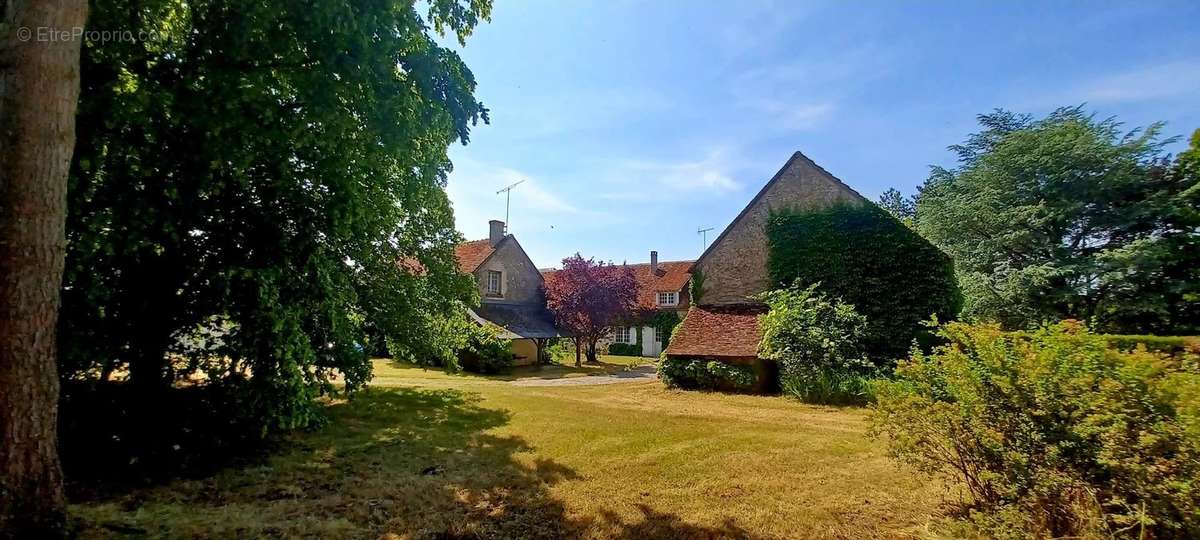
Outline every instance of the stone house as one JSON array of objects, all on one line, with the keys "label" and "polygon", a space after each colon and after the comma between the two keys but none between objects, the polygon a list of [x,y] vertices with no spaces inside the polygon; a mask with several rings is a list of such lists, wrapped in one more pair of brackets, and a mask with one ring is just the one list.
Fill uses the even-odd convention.
[{"label": "stone house", "polygon": [[658,261],[658,251],[650,251],[650,263],[627,264],[633,271],[638,286],[637,307],[638,312],[636,318],[628,324],[615,328],[611,339],[612,343],[632,344],[640,346],[641,356],[658,357],[663,349],[664,336],[650,323],[656,314],[662,312],[672,312],[683,318],[691,304],[689,290],[691,261]]},{"label": "stone house", "polygon": [[[658,261],[658,251],[650,251],[650,263],[621,264],[633,270],[638,289],[636,312],[633,319],[624,324],[616,326],[611,333],[597,340],[597,351],[605,352],[613,343],[638,345],[641,357],[658,357],[662,351],[664,338],[650,323],[656,313],[671,312],[682,318],[690,307],[689,270],[694,261]],[[553,274],[558,269],[549,268],[541,270],[544,278]]]},{"label": "stone house", "polygon": [[692,265],[689,271],[699,290],[686,316],[676,329],[665,353],[668,357],[713,359],[729,362],[755,365],[761,390],[771,382],[771,366],[758,360],[758,346],[762,336],[757,317],[766,311],[765,306],[752,297],[769,289],[767,223],[772,211],[819,209],[842,203],[871,204],[866,199],[801,153],[797,151],[764,186]]},{"label": "stone house", "polygon": [[501,328],[500,337],[511,340],[516,365],[535,364],[548,340],[559,335],[552,315],[546,308],[543,277],[514,236],[506,233],[504,221],[492,220],[489,224],[489,238],[465,242],[456,246],[455,253],[460,271],[474,276],[481,300],[481,306],[470,310],[470,315],[478,324],[490,324]]}]

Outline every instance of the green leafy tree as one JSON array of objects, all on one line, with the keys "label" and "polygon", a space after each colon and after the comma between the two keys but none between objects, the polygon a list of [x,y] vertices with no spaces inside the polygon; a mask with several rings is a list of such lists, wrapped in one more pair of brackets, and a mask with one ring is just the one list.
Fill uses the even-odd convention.
[{"label": "green leafy tree", "polygon": [[878,205],[900,221],[911,227],[915,226],[916,212],[916,201],[915,197],[905,198],[900,191],[894,188],[889,188],[878,198]]},{"label": "green leafy tree", "polygon": [[1114,118],[1099,120],[1078,107],[1059,109],[1042,120],[1001,110],[978,117],[983,129],[952,148],[960,160],[956,169],[934,168],[922,189],[917,208],[919,231],[953,257],[965,297],[964,316],[996,320],[1011,328],[1031,327],[1046,319],[1075,318],[1089,320],[1098,330],[1114,332],[1188,333],[1198,330],[1197,294],[1200,290],[1200,223],[1196,210],[1200,196],[1195,169],[1184,155],[1174,168],[1164,158],[1160,124],[1125,132]]},{"label": "green leafy tree", "polygon": [[[333,389],[329,379],[336,371],[351,391],[370,378],[365,324],[401,350],[421,351],[459,306],[473,297],[470,280],[456,271],[453,246],[459,239],[443,184],[451,167],[446,150],[455,141],[467,142],[471,126],[488,115],[473,95],[476,81],[457,54],[436,42],[435,33],[452,33],[463,43],[478,22],[490,16],[490,0],[432,0],[419,12],[414,1],[374,0],[363,2],[103,0],[94,3],[90,21],[94,27],[127,29],[138,39],[86,44],[82,61],[84,87],[78,115],[78,138],[69,187],[69,241],[61,341],[63,374],[70,378],[106,377],[115,370],[127,370],[133,385],[151,396],[205,363],[217,378],[246,379],[247,413],[263,419],[265,428],[302,426],[318,418],[312,399]],[[204,328],[221,330],[220,346],[178,351],[178,343]]]}]

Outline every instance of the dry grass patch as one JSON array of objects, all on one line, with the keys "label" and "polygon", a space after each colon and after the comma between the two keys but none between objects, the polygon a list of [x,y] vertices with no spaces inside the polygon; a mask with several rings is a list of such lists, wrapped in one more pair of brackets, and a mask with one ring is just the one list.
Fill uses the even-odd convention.
[{"label": "dry grass patch", "polygon": [[138,533],[167,537],[377,537],[391,532],[403,537],[826,537],[900,537],[920,534],[936,510],[940,489],[890,464],[878,444],[865,438],[862,410],[812,407],[781,398],[668,391],[657,382],[565,387],[518,387],[501,378],[455,375],[378,361],[372,389],[352,401],[330,404],[331,424],[322,430],[291,436],[284,452],[258,466],[227,470],[204,479],[178,482],[72,508],[84,527],[83,538]]}]

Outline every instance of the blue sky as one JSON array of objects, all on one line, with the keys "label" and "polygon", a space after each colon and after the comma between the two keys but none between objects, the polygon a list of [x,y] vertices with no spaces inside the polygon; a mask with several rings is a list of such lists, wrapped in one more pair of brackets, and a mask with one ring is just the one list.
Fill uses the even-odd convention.
[{"label": "blue sky", "polygon": [[522,178],[527,181],[513,191],[510,228],[538,266],[553,266],[577,251],[603,260],[645,262],[654,248],[663,260],[695,259],[703,249],[697,227],[713,227],[710,242],[795,150],[799,150],[872,200],[890,186],[910,194],[926,177],[930,164],[952,165],[948,147],[976,129],[975,116],[997,107],[1041,115],[1059,106],[1083,103],[1101,116],[1115,115],[1130,127],[1166,121],[1166,135],[1185,135],[1200,126],[1200,2],[867,2],[569,1],[497,0],[491,22],[480,26],[460,52],[478,80],[478,95],[492,111],[492,124],[475,128],[470,145],[451,148],[455,169],[447,183],[459,230],[471,239],[486,237],[488,219],[504,219],[504,197],[495,191]]}]

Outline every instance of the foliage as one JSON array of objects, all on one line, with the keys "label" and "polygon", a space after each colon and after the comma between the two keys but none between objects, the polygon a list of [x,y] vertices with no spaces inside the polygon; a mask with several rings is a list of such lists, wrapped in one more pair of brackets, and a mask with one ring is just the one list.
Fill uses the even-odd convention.
[{"label": "foliage", "polygon": [[1017,528],[1020,535],[1055,536],[1095,534],[1129,537],[1196,537],[1200,532],[1200,374],[1170,369],[1162,357],[1142,350],[1127,353],[1108,348],[1105,337],[1091,334],[1079,322],[1067,321],[1026,333],[1006,333],[996,324],[947,324],[939,333],[949,342],[928,355],[918,351],[896,369],[896,381],[879,383],[872,416],[875,433],[886,436],[892,455],[928,473],[937,473],[961,482],[971,494],[977,519],[985,528]]},{"label": "foliage", "polygon": [[879,198],[877,202],[878,206],[909,227],[914,227],[916,218],[916,201],[915,197],[905,198],[900,191],[894,188],[888,188]]},{"label": "foliage", "polygon": [[[423,312],[414,317],[411,326],[393,334],[385,340],[391,358],[400,361],[429,366],[443,367],[455,372],[463,367],[458,362],[460,351],[470,345],[470,340],[479,325],[468,316],[465,309],[458,309],[446,314]],[[420,335],[428,336],[422,341],[414,341]]]},{"label": "foliage", "polygon": [[778,287],[787,287],[798,281],[804,285],[817,284],[820,291],[848,302],[868,320],[864,343],[868,354],[877,361],[903,357],[915,338],[926,344],[930,337],[921,324],[933,314],[941,318],[952,318],[957,315],[961,302],[950,258],[874,204],[847,205],[805,212],[783,212],[772,215],[767,226],[770,280]]},{"label": "foliage", "polygon": [[[83,85],[78,117],[78,138],[69,186],[68,249],[60,350],[63,377],[83,381],[123,370],[148,395],[192,374],[200,363],[225,366],[210,372],[227,378],[253,372],[245,388],[253,397],[240,412],[261,419],[264,428],[307,426],[320,415],[313,398],[334,391],[329,379],[337,373],[348,391],[360,388],[370,376],[367,322],[406,356],[422,359],[448,351],[439,330],[473,293],[469,278],[457,272],[452,248],[460,239],[443,186],[451,165],[445,150],[455,141],[467,142],[471,126],[488,113],[473,96],[476,81],[456,53],[438,42],[433,32],[454,32],[461,42],[490,12],[490,0],[435,0],[423,17],[412,2],[325,3],[101,0],[92,4],[89,24],[154,37],[139,41],[87,42],[82,57]],[[194,350],[183,364],[166,361],[177,339],[216,319],[231,323],[219,350]]]},{"label": "foliage", "polygon": [[466,345],[458,351],[458,364],[463,370],[476,373],[491,374],[502,372],[512,367],[514,358],[511,348],[511,341],[498,338],[498,329],[489,325],[468,324],[463,330],[466,337]]},{"label": "foliage", "polygon": [[1099,120],[1077,107],[1060,109],[1041,120],[1000,110],[978,117],[983,129],[952,148],[958,155],[957,169],[935,167],[922,188],[917,207],[919,231],[953,257],[966,300],[963,316],[1000,321],[1007,329],[1031,328],[1043,321],[1071,318],[1089,321],[1097,330],[1120,333],[1186,334],[1200,331],[1200,211],[1199,136],[1172,168],[1164,159],[1160,124],[1125,132],[1114,118]]},{"label": "foliage", "polygon": [[583,258],[579,253],[562,260],[563,268],[547,277],[545,285],[548,309],[554,314],[558,327],[572,336],[576,341],[578,350],[586,347],[588,362],[597,362],[596,342],[610,331],[619,321],[631,319],[636,307],[637,285],[632,269]]},{"label": "foliage", "polygon": [[1145,335],[1126,335],[1108,334],[1103,336],[1108,343],[1110,347],[1125,351],[1131,351],[1136,349],[1140,346],[1151,352],[1160,353],[1173,357],[1185,355],[1200,355],[1200,336],[1167,336]]},{"label": "foliage", "polygon": [[621,343],[610,343],[606,354],[622,356],[640,356],[641,352],[641,346],[637,344]]},{"label": "foliage", "polygon": [[655,312],[650,321],[650,326],[655,329],[655,335],[661,337],[662,346],[664,350],[669,344],[674,328],[682,321],[677,312],[673,310],[661,310]]},{"label": "foliage", "polygon": [[700,268],[694,267],[691,272],[689,282],[689,296],[693,305],[702,305],[702,299],[704,283],[704,276]]},{"label": "foliage", "polygon": [[763,335],[759,351],[760,357],[776,362],[779,367],[779,382],[782,391],[807,402],[835,404],[862,403],[869,397],[867,381],[873,366],[864,358],[864,342],[868,326],[866,318],[855,311],[855,307],[836,299],[831,300],[819,293],[817,285],[801,286],[797,284],[790,288],[766,292],[758,297],[770,306],[770,311],[761,317],[760,324]]},{"label": "foliage", "polygon": [[546,357],[552,363],[566,361],[568,357],[574,354],[573,349],[573,344],[572,340],[565,338],[551,338],[545,350]]},{"label": "foliage", "polygon": [[667,387],[691,390],[715,390],[750,391],[755,386],[756,378],[754,370],[751,366],[737,365],[715,360],[676,358],[663,356],[659,363],[658,370],[659,376]]}]

